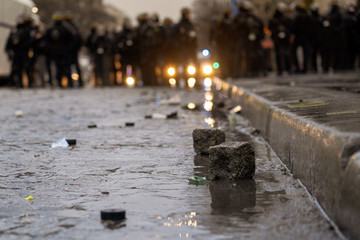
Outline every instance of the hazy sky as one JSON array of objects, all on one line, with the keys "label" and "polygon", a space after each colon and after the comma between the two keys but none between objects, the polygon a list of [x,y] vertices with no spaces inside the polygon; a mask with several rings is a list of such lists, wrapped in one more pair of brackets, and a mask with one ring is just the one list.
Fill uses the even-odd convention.
[{"label": "hazy sky", "polygon": [[109,3],[115,6],[121,10],[130,17],[131,17],[134,24],[137,15],[141,13],[146,12],[151,14],[156,12],[160,15],[161,21],[165,17],[169,17],[176,22],[180,17],[180,9],[186,6],[191,8],[193,0],[102,0],[105,4]]}]

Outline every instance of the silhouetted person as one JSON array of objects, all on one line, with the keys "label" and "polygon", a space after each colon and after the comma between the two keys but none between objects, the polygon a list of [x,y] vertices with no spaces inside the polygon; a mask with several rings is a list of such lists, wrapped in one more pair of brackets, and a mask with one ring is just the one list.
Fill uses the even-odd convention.
[{"label": "silhouetted person", "polygon": [[282,75],[284,70],[291,74],[291,50],[290,37],[292,33],[292,20],[285,16],[283,12],[286,8],[286,6],[284,3],[280,3],[277,8],[273,16],[269,22],[269,29],[272,33],[271,37],[274,43],[275,53],[276,56],[277,72],[278,75]]}]

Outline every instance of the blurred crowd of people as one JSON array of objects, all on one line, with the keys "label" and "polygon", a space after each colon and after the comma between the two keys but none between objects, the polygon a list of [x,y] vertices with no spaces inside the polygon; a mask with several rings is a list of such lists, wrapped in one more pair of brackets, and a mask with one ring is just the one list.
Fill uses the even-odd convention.
[{"label": "blurred crowd of people", "polygon": [[138,15],[138,23],[137,27],[132,27],[129,20],[125,20],[121,32],[108,31],[105,26],[100,24],[92,26],[89,34],[86,38],[82,38],[78,29],[73,21],[73,15],[69,13],[54,13],[53,22],[45,29],[41,31],[28,17],[20,18],[16,27],[10,34],[5,49],[12,63],[11,78],[12,84],[18,87],[23,87],[22,74],[26,73],[30,87],[34,86],[36,76],[41,82],[41,86],[49,85],[53,87],[53,75],[59,87],[73,87],[75,81],[77,87],[81,87],[84,83],[79,62],[79,52],[82,46],[86,46],[90,55],[94,85],[105,86],[122,84],[127,76],[136,76],[145,85],[156,85],[161,84],[165,66],[171,64],[181,65],[196,61],[197,37],[197,31],[190,18],[190,11],[187,7],[181,10],[181,20],[175,24],[168,18],[164,19],[163,24],[159,22],[159,17],[155,14],[151,16],[145,13]]},{"label": "blurred crowd of people", "polygon": [[355,4],[348,4],[345,9],[340,8],[338,1],[331,1],[329,13],[323,16],[319,15],[319,8],[318,4],[312,4],[308,12],[304,3],[300,1],[293,9],[282,2],[278,3],[274,14],[266,27],[262,20],[254,14],[255,10],[250,1],[242,1],[238,6],[238,14],[232,18],[229,11],[225,11],[222,17],[213,21],[211,29],[210,40],[216,51],[216,57],[221,64],[222,77],[230,77],[234,78],[266,75],[268,69],[272,66],[269,48],[274,48],[277,74],[282,75],[284,71],[289,74],[296,73],[317,72],[321,70],[324,74],[329,71],[352,70],[356,68],[356,60],[359,64],[360,44],[360,13]]},{"label": "blurred crowd of people", "polygon": [[102,26],[93,27],[90,34],[87,38],[86,45],[90,52],[95,74],[95,79],[102,81],[104,85],[109,85],[109,72],[121,72],[121,80],[128,76],[136,76],[137,79],[141,79],[144,85],[155,85],[162,84],[163,76],[166,66],[171,65],[184,65],[190,62],[196,62],[197,40],[197,33],[195,25],[191,22],[190,11],[187,7],[181,10],[181,18],[179,22],[174,24],[170,18],[165,18],[161,23],[157,14],[151,16],[146,13],[138,15],[138,26],[132,27],[129,20],[125,20],[121,31],[117,33],[109,32]]},{"label": "blurred crowd of people", "polygon": [[[79,87],[83,86],[82,75],[78,60],[78,54],[82,45],[80,33],[73,21],[73,16],[70,12],[65,14],[59,13],[55,13],[53,17],[53,22],[45,29],[40,29],[41,27],[35,24],[32,18],[26,15],[18,17],[16,26],[11,32],[6,43],[5,50],[12,62],[10,78],[11,85],[22,88],[24,82],[22,77],[25,72],[28,80],[28,87],[36,87],[35,81],[39,80],[44,88],[47,82],[50,86],[54,86],[53,77],[54,75],[59,88],[64,86],[73,87],[75,79]],[[76,70],[76,77],[72,73],[71,67]],[[62,83],[65,78],[66,84]],[[53,72],[54,66],[56,70]]]},{"label": "blurred crowd of people", "polygon": [[[47,28],[36,26],[30,17],[23,16],[18,19],[16,28],[10,33],[5,49],[12,63],[11,76],[12,86],[23,87],[22,75],[26,73],[29,87],[35,86],[38,81],[41,86],[54,85],[61,87],[82,87],[84,83],[83,76],[79,63],[79,53],[82,46],[86,46],[90,59],[93,83],[96,86],[124,84],[125,78],[131,76],[141,80],[144,85],[158,85],[164,83],[164,74],[168,66],[181,66],[185,67],[189,64],[197,65],[197,43],[198,27],[192,22],[190,9],[185,8],[181,10],[181,20],[175,24],[169,17],[161,22],[156,14],[150,16],[145,13],[138,15],[138,25],[134,27],[125,19],[121,32],[108,31],[104,25],[91,26],[90,33],[86,38],[82,38],[79,30],[73,21],[73,16],[70,12],[54,14],[52,23]],[[323,72],[354,69],[359,62],[360,42],[360,28],[359,9],[354,5],[348,5],[346,9],[341,9],[336,1],[332,1],[329,13],[321,17],[317,4],[313,4],[308,12],[303,3],[298,3],[292,12],[285,3],[278,3],[275,13],[266,26],[255,13],[254,5],[247,1],[241,1],[238,5],[238,12],[233,18],[230,11],[224,11],[223,15],[210,23],[210,40],[212,51],[212,60],[220,62],[222,78],[252,77],[262,75],[266,75],[271,65],[270,49],[274,49],[278,75],[297,73],[305,73],[310,70],[316,72],[320,70]]]}]

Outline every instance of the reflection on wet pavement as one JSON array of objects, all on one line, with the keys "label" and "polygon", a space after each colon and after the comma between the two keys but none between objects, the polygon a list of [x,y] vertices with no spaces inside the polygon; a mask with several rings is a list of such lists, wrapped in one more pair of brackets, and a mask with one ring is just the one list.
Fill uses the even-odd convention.
[{"label": "reflection on wet pavement", "polygon": [[[335,239],[336,237],[301,187],[289,174],[265,142],[258,137],[251,138],[247,135],[252,129],[245,119],[238,116],[239,127],[235,130],[229,128],[226,115],[220,112],[214,114],[204,111],[190,111],[180,108],[190,102],[200,102],[204,100],[203,92],[191,91],[180,91],[182,102],[180,106],[157,104],[155,100],[179,94],[179,90],[167,89],[148,89],[145,95],[143,89],[106,89],[86,89],[76,92],[66,90],[49,92],[45,90],[25,91],[0,90],[4,100],[1,104],[0,149],[2,155],[0,159],[0,239],[181,239],[185,238],[214,240],[223,239]],[[192,146],[192,129],[203,127],[220,127],[226,131],[228,140],[244,140],[254,142],[256,153],[257,169],[254,179],[235,182],[214,182],[207,185],[189,185],[187,179],[196,176],[202,177],[207,176],[208,162],[206,156],[196,156]],[[115,208],[126,208],[127,220],[119,224],[100,222],[100,209]],[[51,143],[63,137],[78,139],[74,149],[50,149]],[[173,120],[144,119],[145,115],[156,113],[166,114],[177,110],[180,118]],[[24,117],[14,119],[13,112],[19,109],[24,110]],[[121,127],[127,122],[135,122],[135,126],[130,128]],[[97,128],[87,129],[88,122],[96,122]],[[33,200],[24,200],[29,196],[34,196]],[[210,101],[210,94],[205,97]]]}]

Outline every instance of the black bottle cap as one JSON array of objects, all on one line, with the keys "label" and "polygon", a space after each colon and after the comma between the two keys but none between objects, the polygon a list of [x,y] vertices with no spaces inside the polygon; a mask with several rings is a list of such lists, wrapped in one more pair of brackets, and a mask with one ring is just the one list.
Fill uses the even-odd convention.
[{"label": "black bottle cap", "polygon": [[105,210],[101,210],[101,220],[104,221],[121,221],[126,219],[126,211],[123,209],[103,209]]},{"label": "black bottle cap", "polygon": [[76,145],[76,139],[66,139],[67,143],[71,146],[72,145]]}]

